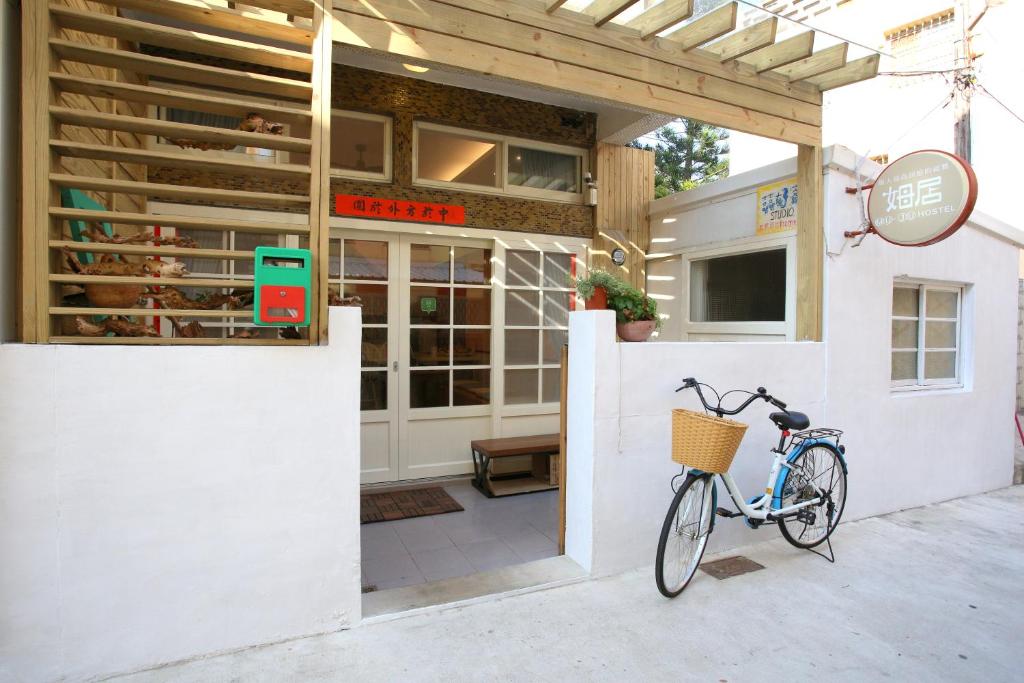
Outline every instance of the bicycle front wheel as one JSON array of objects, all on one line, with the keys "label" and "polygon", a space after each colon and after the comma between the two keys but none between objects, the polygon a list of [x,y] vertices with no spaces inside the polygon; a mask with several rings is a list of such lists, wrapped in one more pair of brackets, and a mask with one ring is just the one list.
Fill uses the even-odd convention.
[{"label": "bicycle front wheel", "polygon": [[788,542],[796,547],[806,549],[815,547],[827,539],[838,524],[845,507],[847,492],[847,478],[838,452],[831,445],[817,444],[800,453],[790,465],[790,469],[784,481],[781,494],[781,507],[797,504],[803,500],[819,497],[823,499],[819,504],[806,507],[803,514],[779,520],[779,529]]},{"label": "bicycle front wheel", "polygon": [[665,519],[658,544],[655,572],[658,589],[665,596],[671,598],[676,597],[686,588],[697,568],[703,555],[711,529],[714,511],[715,486],[712,475],[688,475],[673,499]]}]

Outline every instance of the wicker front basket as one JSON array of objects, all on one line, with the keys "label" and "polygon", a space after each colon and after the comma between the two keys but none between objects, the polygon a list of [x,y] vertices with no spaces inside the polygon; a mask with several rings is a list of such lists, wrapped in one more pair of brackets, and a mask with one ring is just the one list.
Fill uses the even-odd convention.
[{"label": "wicker front basket", "polygon": [[672,459],[679,464],[713,473],[723,473],[728,470],[747,428],[746,424],[685,409],[672,409]]}]

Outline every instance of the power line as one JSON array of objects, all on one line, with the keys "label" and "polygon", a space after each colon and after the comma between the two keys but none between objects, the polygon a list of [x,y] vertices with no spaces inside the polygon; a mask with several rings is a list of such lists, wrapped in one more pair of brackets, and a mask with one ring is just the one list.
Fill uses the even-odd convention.
[{"label": "power line", "polygon": [[1024,119],[1005,104],[989,91],[980,83],[976,83],[976,85],[982,92],[988,96],[998,104],[1006,111],[1020,122],[1024,123]]}]

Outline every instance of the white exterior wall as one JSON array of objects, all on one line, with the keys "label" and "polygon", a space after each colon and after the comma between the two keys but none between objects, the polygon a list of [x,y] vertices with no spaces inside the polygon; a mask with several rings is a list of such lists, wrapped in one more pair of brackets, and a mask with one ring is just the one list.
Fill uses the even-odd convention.
[{"label": "white exterior wall", "polygon": [[109,347],[5,344],[0,352],[0,433],[5,437],[0,462],[0,679],[8,681],[78,680],[251,645],[340,629],[360,620],[358,378],[360,313],[358,308],[331,308],[330,345],[316,348],[268,347]]},{"label": "white exterior wall", "polygon": [[[856,156],[847,149],[826,150],[825,209],[830,255],[826,260],[825,343],[615,343],[611,313],[573,313],[570,322],[568,497],[570,508],[593,513],[567,516],[567,553],[597,575],[652,564],[660,527],[671,496],[669,481],[680,470],[670,459],[670,408],[698,406],[694,392],[673,393],[683,377],[694,376],[721,389],[765,387],[796,410],[808,413],[814,425],[844,429],[850,470],[846,521],[999,488],[1011,484],[1013,469],[1017,310],[1018,231],[978,213],[950,239],[925,248],[896,247],[870,235],[859,247],[843,246],[843,230],[857,229],[860,219],[856,197],[846,194]],[[897,276],[966,285],[963,335],[965,356],[963,389],[895,393],[890,386],[891,305],[893,281]],[[652,203],[652,229],[659,248],[673,243],[690,249],[718,236],[710,212],[734,204],[726,232],[744,217],[752,233],[754,205],[732,195],[746,185],[759,185],[790,176],[790,168],[779,166],[724,181],[700,190],[696,201],[670,214],[677,221],[662,224]],[[738,418],[751,425],[733,465],[733,472],[748,497],[762,492],[778,432],[767,419],[768,407],[756,404]],[[775,536],[773,526],[751,531],[739,520],[718,519],[711,552]],[[656,283],[661,295],[670,295],[671,280]],[[837,553],[842,553],[842,529],[837,533]],[[720,505],[729,504],[719,483]]]}]

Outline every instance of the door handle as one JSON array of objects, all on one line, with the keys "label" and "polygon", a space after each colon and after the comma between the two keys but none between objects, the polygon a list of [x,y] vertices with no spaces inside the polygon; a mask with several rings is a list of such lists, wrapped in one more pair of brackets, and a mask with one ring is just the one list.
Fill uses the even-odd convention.
[{"label": "door handle", "polygon": [[397,360],[393,361],[392,366],[393,371],[397,372],[399,368],[399,364]]}]

